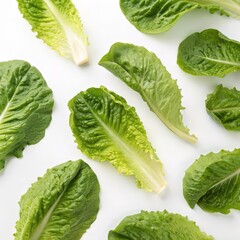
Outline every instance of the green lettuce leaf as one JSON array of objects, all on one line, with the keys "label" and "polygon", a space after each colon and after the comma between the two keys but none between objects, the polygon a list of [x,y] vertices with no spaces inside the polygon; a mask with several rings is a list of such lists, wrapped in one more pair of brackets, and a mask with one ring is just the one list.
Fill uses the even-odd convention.
[{"label": "green lettuce leaf", "polygon": [[167,31],[174,25],[181,16],[190,11],[198,7],[198,5],[187,1],[171,0],[120,0],[120,6],[123,13],[130,23],[132,23],[138,30],[142,32],[151,34],[155,34]]},{"label": "green lettuce leaf", "polygon": [[25,19],[30,23],[32,27],[32,31],[37,33],[37,37],[41,39],[49,46],[54,50],[64,57],[72,60],[78,65],[80,65],[87,62],[88,60],[87,48],[88,42],[86,34],[84,32],[82,24],[80,20],[78,12],[71,0],[17,0],[18,2],[19,9]]},{"label": "green lettuce leaf", "polygon": [[188,220],[189,219],[178,214],[168,213],[166,210],[162,212],[150,212],[142,211],[141,213],[129,216],[124,218],[115,230],[110,231],[108,236],[108,240],[191,240],[195,239],[208,240],[213,240],[213,237],[207,235],[199,229],[195,222]]},{"label": "green lettuce leaf", "polygon": [[237,149],[231,152],[223,150],[218,153],[210,153],[204,156],[200,156],[187,170],[184,177],[183,182],[183,190],[184,196],[190,207],[193,208],[197,203],[204,211],[214,212],[218,212],[226,214],[230,212],[230,209],[236,209],[240,210],[240,149]]},{"label": "green lettuce leaf", "polygon": [[149,107],[170,130],[180,137],[190,142],[194,142],[198,139],[193,135],[189,135],[189,129],[183,125],[181,110],[184,109],[181,104],[182,95],[176,81],[172,79],[169,73],[155,54],[142,47],[124,43],[115,43],[107,54],[100,60],[99,64],[107,69],[140,94]]},{"label": "green lettuce leaf", "polygon": [[220,1],[212,0],[120,0],[120,6],[123,13],[129,21],[140,31],[146,33],[154,34],[164,32],[168,30],[176,23],[178,19],[186,13],[194,9],[199,8],[204,8],[210,11],[211,13],[218,12],[222,15],[222,14],[236,18],[240,18],[240,0],[218,0]]},{"label": "green lettuce leaf", "polygon": [[44,176],[38,179],[21,198],[19,205],[20,205],[20,218],[16,224],[15,240],[43,240],[56,239],[79,240],[92,223],[96,218],[99,208],[99,184],[96,175],[88,165],[81,160],[79,160],[74,162],[70,161],[48,170]]},{"label": "green lettuce leaf", "polygon": [[128,175],[132,175],[137,179],[138,186],[149,191],[154,191],[158,193],[162,191],[166,184],[163,175],[162,165],[146,136],[146,132],[134,108],[129,106],[123,98],[113,92],[108,91],[105,87],[99,88],[89,88],[87,91],[78,93],[69,103],[69,107],[71,111],[70,120],[70,126],[78,144],[79,149],[90,158],[101,161],[108,161],[121,173]]},{"label": "green lettuce leaf", "polygon": [[212,94],[209,94],[206,100],[206,108],[209,115],[218,122],[225,128],[229,130],[235,130],[240,131],[240,90],[239,92],[236,88],[230,89],[226,88],[221,85],[219,85]]},{"label": "green lettuce leaf", "polygon": [[24,149],[26,145],[36,144],[38,142],[44,137],[45,131],[51,120],[51,116],[53,105],[53,98],[51,89],[47,85],[44,79],[39,71],[28,63],[24,61],[17,60],[15,61],[4,62],[0,63],[0,140],[0,169],[4,168],[7,157],[12,156],[21,157]]},{"label": "green lettuce leaf", "polygon": [[224,77],[226,74],[240,70],[240,43],[236,41],[230,39],[225,36],[217,30],[213,29],[207,29],[200,33],[195,33],[186,38],[180,45],[178,51],[178,64],[182,70],[193,75],[204,76],[213,76]]}]

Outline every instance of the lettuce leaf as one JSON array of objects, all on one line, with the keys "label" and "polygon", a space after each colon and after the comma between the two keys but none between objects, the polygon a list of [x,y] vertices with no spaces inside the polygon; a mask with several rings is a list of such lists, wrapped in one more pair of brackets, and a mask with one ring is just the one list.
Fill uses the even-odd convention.
[{"label": "lettuce leaf", "polygon": [[209,94],[206,100],[206,108],[209,115],[218,122],[225,128],[229,130],[235,130],[240,131],[240,90],[239,92],[236,88],[230,89],[226,88],[221,85],[219,85],[212,94]]},{"label": "lettuce leaf", "polygon": [[218,153],[210,153],[204,156],[200,156],[187,170],[184,177],[183,182],[183,190],[184,196],[190,207],[193,208],[197,204],[204,210],[210,212],[218,212],[226,214],[230,212],[230,209],[236,209],[240,210],[240,176],[240,149],[237,149],[231,152],[223,150]]},{"label": "lettuce leaf", "polygon": [[212,0],[120,0],[120,6],[123,13],[129,21],[140,31],[146,33],[154,34],[164,32],[168,30],[176,23],[178,19],[186,13],[194,9],[199,8],[204,8],[208,10],[212,13],[217,11],[222,15],[230,16],[236,18],[240,18],[240,0],[218,0],[220,1]]},{"label": "lettuce leaf", "polygon": [[208,240],[213,240],[213,237],[209,236],[200,230],[198,226],[192,221],[188,220],[189,219],[178,214],[170,213],[166,211],[160,212],[152,212],[142,211],[141,213],[129,216],[124,218],[115,230],[110,231],[108,236],[108,240],[171,240],[191,240],[195,239]]},{"label": "lettuce leaf", "polygon": [[234,40],[229,39],[216,29],[207,29],[202,32],[193,34],[186,38],[180,45],[178,51],[178,58],[177,62],[181,69],[186,72],[193,75],[204,76],[214,76],[223,77],[227,74],[240,70],[240,43]]},{"label": "lettuce leaf", "polygon": [[190,142],[196,142],[197,138],[193,135],[189,135],[189,129],[183,125],[181,110],[184,109],[181,104],[182,95],[176,81],[172,79],[169,73],[155,54],[142,47],[124,43],[115,43],[107,54],[100,60],[99,64],[107,69],[119,78],[134,90],[138,92],[149,107],[170,130],[180,137]]},{"label": "lettuce leaf", "polygon": [[129,106],[123,98],[113,92],[108,91],[105,87],[99,88],[90,88],[85,91],[78,94],[69,102],[69,109],[71,110],[70,121],[70,126],[75,137],[79,149],[90,158],[101,161],[108,161],[121,173],[128,175],[132,175],[137,179],[138,186],[149,191],[154,191],[158,193],[162,191],[166,184],[163,175],[162,165],[146,136],[146,132],[134,108]]},{"label": "lettuce leaf", "polygon": [[84,32],[82,24],[80,20],[78,12],[71,0],[17,0],[19,9],[25,19],[30,23],[32,27],[32,31],[37,33],[37,37],[41,39],[49,46],[54,50],[64,57],[72,60],[78,65],[80,65],[87,62],[88,60],[87,48],[88,42],[86,34]]},{"label": "lettuce leaf", "polygon": [[155,34],[167,31],[174,25],[181,16],[190,11],[198,7],[197,3],[192,3],[187,1],[177,0],[137,0],[139,1],[133,0],[120,0],[120,6],[123,13],[130,23],[132,23],[138,30],[142,32],[151,34]]},{"label": "lettuce leaf", "polygon": [[49,124],[50,124],[53,105],[53,98],[51,89],[47,85],[43,77],[39,71],[28,63],[24,61],[17,60],[15,61],[4,62],[0,63],[0,140],[0,169],[4,168],[5,162],[8,157],[11,156],[21,157],[24,149],[26,145],[36,144],[38,142],[44,137],[45,131]]},{"label": "lettuce leaf", "polygon": [[96,176],[90,167],[86,163],[80,160],[74,162],[70,161],[48,170],[44,176],[38,179],[21,198],[19,205],[20,205],[20,218],[16,224],[15,240],[41,240],[58,239],[79,240],[80,238],[90,226],[96,218],[99,208],[99,184]]}]

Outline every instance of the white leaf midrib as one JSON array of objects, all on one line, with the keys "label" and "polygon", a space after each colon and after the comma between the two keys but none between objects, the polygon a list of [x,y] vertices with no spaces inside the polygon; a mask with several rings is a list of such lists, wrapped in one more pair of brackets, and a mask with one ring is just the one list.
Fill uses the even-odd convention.
[{"label": "white leaf midrib", "polygon": [[[48,221],[51,217],[58,204],[61,200],[63,196],[66,192],[67,191],[69,186],[74,179],[75,179],[79,172],[80,171],[76,171],[76,172],[72,177],[72,178],[68,183],[65,188],[59,196],[54,203],[48,210],[44,217],[43,217],[38,225],[30,237],[30,240],[39,240],[39,239],[44,231],[48,223]],[[29,221],[26,221],[22,229],[19,239],[24,240],[25,240],[24,235],[26,231],[26,230],[31,222],[28,222],[32,220],[30,219],[27,220]],[[35,206],[34,203],[31,207],[32,208],[36,207]],[[30,208],[29,212],[32,212]]]},{"label": "white leaf midrib", "polygon": [[[98,116],[84,98],[82,98],[84,102],[88,107],[93,115],[102,126],[104,129],[106,133],[113,141],[118,146],[122,149],[122,151],[123,155],[128,156],[126,157],[134,163],[132,164],[136,164],[138,167],[151,182],[154,186],[162,185],[160,184],[163,183],[163,186],[159,186],[161,187],[159,188],[164,187],[165,181],[162,177],[163,176],[153,176],[153,174],[151,174],[152,170],[147,163],[145,163],[142,159],[134,150],[129,147],[127,143],[125,143],[122,139],[118,137],[118,135],[114,133],[113,129],[109,128]],[[156,180],[157,179],[158,179],[161,178],[161,183]],[[157,160],[151,159],[151,161],[157,161]],[[156,188],[154,190],[157,192]],[[159,163],[161,164],[159,159]]]},{"label": "white leaf midrib", "polygon": [[195,56],[200,58],[206,60],[213,62],[222,64],[229,65],[237,67],[240,67],[240,63],[234,62],[223,60],[218,59],[214,58],[207,57],[198,55],[195,55]]},{"label": "white leaf midrib", "polygon": [[31,237],[30,240],[39,240],[39,239],[44,231],[45,227],[46,227],[49,220],[52,215],[52,214],[56,208],[62,197],[63,196],[67,189],[67,186],[66,188],[60,195],[57,199],[55,203],[51,206],[47,213],[41,221],[41,222],[37,227]]},{"label": "white leaf midrib", "polygon": [[64,19],[62,15],[50,0],[43,0],[45,3],[49,11],[53,16],[56,21],[62,29],[65,34],[70,51],[69,52],[69,58],[72,58],[77,65],[83,64],[84,63],[88,61],[88,56],[87,52],[86,47],[84,44],[83,39],[79,40],[80,36],[77,36],[77,35],[69,26],[63,19]]},{"label": "white leaf midrib", "polygon": [[[144,91],[142,91],[142,93],[150,107],[153,111],[158,117],[165,125],[166,127],[178,136],[183,139],[189,142],[194,143],[198,140],[197,139],[194,135],[190,135],[188,132],[187,126],[186,128],[182,122],[181,123],[181,124],[184,129],[185,130],[180,130],[180,128],[178,128],[168,119],[163,116],[159,110],[155,105],[154,103],[153,105],[151,100],[149,100],[147,93],[146,95]],[[180,113],[179,113],[180,115],[182,114]]]},{"label": "white leaf midrib", "polygon": [[240,107],[228,107],[226,108],[222,108],[210,110],[211,112],[216,113],[224,111],[230,111],[235,110],[239,111],[240,109]]},{"label": "white leaf midrib", "polygon": [[220,185],[225,182],[232,178],[233,178],[238,175],[240,174],[240,168],[238,168],[238,169],[229,175],[224,178],[220,181],[213,185],[210,189],[212,189],[218,186],[219,185]]},{"label": "white leaf midrib", "polygon": [[19,82],[17,84],[14,90],[14,92],[11,97],[8,101],[8,102],[2,112],[1,114],[0,112],[0,126],[2,122],[2,121],[4,118],[9,108],[10,107],[13,100],[16,94],[18,88],[23,79],[28,73],[31,68],[31,65],[26,72],[21,78]]},{"label": "white leaf midrib", "polygon": [[0,126],[1,124],[3,119],[8,110],[8,109],[11,104],[11,102],[13,98],[12,97],[10,101],[9,101],[0,115]]}]

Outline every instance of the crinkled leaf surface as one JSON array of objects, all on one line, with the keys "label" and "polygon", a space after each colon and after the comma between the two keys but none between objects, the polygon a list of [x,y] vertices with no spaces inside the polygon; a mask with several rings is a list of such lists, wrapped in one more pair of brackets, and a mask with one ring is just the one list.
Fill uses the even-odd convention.
[{"label": "crinkled leaf surface", "polygon": [[47,240],[51,239],[58,240],[79,240],[95,219],[97,215],[99,207],[99,184],[96,175],[88,165],[81,160],[76,161],[70,161],[48,170],[44,176],[38,179],[21,198],[19,205],[20,205],[20,218],[16,224],[15,240]]},{"label": "crinkled leaf surface", "polygon": [[89,157],[96,160],[103,161],[109,161],[118,171],[127,175],[133,175],[136,179],[139,187],[143,188],[150,191],[161,192],[166,184],[163,175],[162,165],[146,136],[146,132],[134,108],[129,106],[123,98],[113,92],[108,91],[105,87],[99,88],[89,88],[87,91],[78,93],[69,103],[69,107],[71,111],[70,120],[70,125],[77,142],[79,149]]},{"label": "crinkled leaf surface", "polygon": [[180,45],[178,51],[178,64],[182,70],[193,75],[204,76],[213,76],[224,77],[226,74],[240,70],[240,43],[236,41],[229,39],[216,29],[207,29],[200,33],[195,33],[186,38]]},{"label": "crinkled leaf surface", "polygon": [[221,85],[218,85],[212,94],[209,94],[206,100],[206,107],[207,111],[211,117],[221,124],[223,127],[229,130],[235,130],[240,131],[240,90],[239,92],[236,88],[230,89],[226,88]]},{"label": "crinkled leaf surface", "polygon": [[178,214],[168,213],[166,210],[162,212],[150,212],[142,211],[141,213],[129,216],[124,218],[115,230],[110,231],[108,236],[108,240],[191,240],[195,239],[208,240],[213,240],[213,237],[209,236],[200,230],[198,226],[192,221],[188,220],[189,219]]},{"label": "crinkled leaf surface", "polygon": [[222,150],[218,153],[210,153],[204,156],[200,156],[187,170],[184,177],[183,182],[183,190],[184,196],[190,207],[193,208],[197,203],[204,211],[215,212],[220,212],[226,214],[230,212],[230,209],[236,209],[240,210],[240,150],[237,149],[231,152]]},{"label": "crinkled leaf surface", "polygon": [[84,33],[82,24],[80,20],[78,12],[71,0],[17,0],[18,2],[19,9],[25,19],[30,23],[32,27],[32,31],[37,32],[37,37],[41,39],[54,50],[64,57],[73,60],[78,66],[88,61],[88,56],[86,47],[88,43],[86,34]]},{"label": "crinkled leaf surface", "polygon": [[197,137],[189,134],[189,129],[183,125],[181,110],[184,109],[181,104],[182,97],[176,81],[172,79],[169,73],[155,54],[142,47],[124,43],[115,43],[107,54],[100,60],[99,64],[107,69],[123,81],[134,90],[138,92],[147,103],[150,108],[170,130],[180,137],[190,142],[195,142]]},{"label": "crinkled leaf surface", "polygon": [[158,33],[164,32],[170,29],[177,21],[181,16],[188,12],[197,7],[197,4],[185,1],[173,0],[120,0],[120,6],[124,14],[129,21],[140,31],[153,34]]},{"label": "crinkled leaf surface", "polygon": [[0,169],[4,168],[5,160],[10,156],[22,157],[22,152],[26,145],[36,144],[38,142],[44,137],[45,130],[48,126],[51,120],[51,116],[53,104],[52,92],[47,85],[44,79],[39,71],[28,63],[24,61],[17,60],[15,61],[4,62],[0,63],[0,140]]},{"label": "crinkled leaf surface", "polygon": [[240,0],[218,0],[220,1],[212,0],[120,0],[120,6],[123,13],[130,22],[139,30],[145,33],[150,33],[152,34],[164,32],[170,29],[177,21],[181,16],[190,11],[197,8],[204,8],[208,10],[212,13],[217,11],[221,14],[234,17],[236,18],[240,18]]}]

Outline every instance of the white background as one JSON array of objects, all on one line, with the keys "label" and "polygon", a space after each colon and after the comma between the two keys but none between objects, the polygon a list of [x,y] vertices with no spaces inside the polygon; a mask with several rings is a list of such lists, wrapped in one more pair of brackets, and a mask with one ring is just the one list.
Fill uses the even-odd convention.
[{"label": "white background", "polygon": [[[207,94],[212,92],[217,84],[222,84],[230,88],[235,87],[240,88],[240,73],[231,74],[222,79],[211,77],[197,77],[191,76],[181,71],[176,63],[177,49],[180,42],[186,37],[194,32],[203,30],[207,28],[215,28],[221,31],[230,38],[240,41],[240,21],[215,14],[213,15],[204,10],[196,10],[183,16],[173,28],[166,33],[155,35],[148,35],[140,33],[127,21],[120,9],[118,0],[75,0],[74,2],[80,13],[90,43],[89,50],[90,63],[80,68],[70,61],[63,58],[53,51],[40,40],[36,38],[29,24],[22,17],[18,10],[16,0],[0,0],[0,62],[15,59],[23,59],[35,66],[41,71],[49,86],[53,90],[55,102],[52,121],[43,140],[35,145],[27,146],[21,159],[11,158],[6,165],[4,172],[0,174],[0,240],[12,240],[19,211],[18,202],[20,198],[37,178],[45,173],[46,169],[69,160],[83,159],[90,165],[97,175],[101,186],[101,201],[100,210],[96,220],[82,238],[84,240],[107,240],[108,231],[115,228],[124,217],[145,210],[164,210],[179,213],[197,222],[202,230],[212,235],[218,240],[240,240],[240,219],[239,212],[233,210],[230,215],[212,214],[203,211],[197,206],[192,211],[182,196],[182,178],[187,167],[202,154],[206,154],[211,151],[217,152],[222,149],[231,150],[240,146],[240,134],[236,132],[229,132],[212,120],[207,114],[205,108],[205,99]],[[103,85],[125,98],[129,104],[135,107],[146,129],[149,138],[164,166],[168,187],[162,194],[149,193],[137,188],[133,178],[120,175],[109,163],[101,163],[88,159],[78,150],[68,124],[69,112],[67,102],[79,92],[93,86]],[[182,102],[186,108],[183,112],[184,122],[198,138],[197,144],[190,144],[179,138],[168,130],[161,122],[148,108],[139,95],[105,69],[99,66],[98,62],[103,55],[107,53],[111,45],[118,41],[141,45],[156,53],[181,88],[183,97]]]}]

